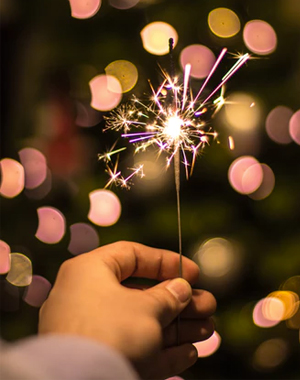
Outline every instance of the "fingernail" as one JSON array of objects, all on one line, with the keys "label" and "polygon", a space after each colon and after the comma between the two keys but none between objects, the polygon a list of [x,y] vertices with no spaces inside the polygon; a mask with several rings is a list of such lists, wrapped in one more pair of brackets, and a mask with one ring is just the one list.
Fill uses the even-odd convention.
[{"label": "fingernail", "polygon": [[191,288],[188,282],[182,278],[178,278],[173,280],[165,287],[181,302],[184,303],[190,299],[192,294]]}]

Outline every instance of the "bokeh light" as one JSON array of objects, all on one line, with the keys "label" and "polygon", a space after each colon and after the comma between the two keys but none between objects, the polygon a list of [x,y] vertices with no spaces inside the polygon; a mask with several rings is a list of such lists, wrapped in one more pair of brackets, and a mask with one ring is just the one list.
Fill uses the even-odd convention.
[{"label": "bokeh light", "polygon": [[48,195],[52,188],[52,176],[51,172],[49,168],[47,168],[47,171],[46,178],[41,185],[33,189],[25,189],[24,193],[28,198],[37,200],[42,199]]},{"label": "bokeh light", "polygon": [[216,59],[214,53],[207,47],[203,45],[197,44],[193,44],[195,45],[190,45],[183,49],[180,54],[180,63],[183,69],[187,64],[191,64],[191,70],[190,75],[195,78],[200,79],[207,77],[214,64]]},{"label": "bokeh light", "polygon": [[76,125],[80,126],[81,127],[92,127],[98,124],[102,119],[102,114],[97,110],[96,110],[89,105],[91,104],[86,104],[82,102],[76,101],[76,117],[75,121]]},{"label": "bokeh light", "polygon": [[[295,292],[289,291],[277,291],[270,293],[267,298],[268,299],[278,298],[283,304],[284,306],[284,311],[281,319],[284,320],[288,319],[294,316],[298,310],[298,305],[299,297]],[[268,306],[268,302],[266,301],[265,305],[266,309],[268,309],[267,304]],[[268,318],[268,312],[265,312],[265,314]]]},{"label": "bokeh light", "polygon": [[[297,309],[296,313],[293,316],[286,320],[286,326],[290,329],[300,329],[300,302],[298,301],[295,306],[296,310]],[[299,342],[300,344],[300,341]]]},{"label": "bokeh light", "polygon": [[96,14],[100,8],[101,6],[102,1],[100,0],[83,0],[85,1],[79,0],[69,0],[71,9],[71,13],[72,17],[80,19],[85,19],[90,18]]},{"label": "bokeh light", "polygon": [[300,144],[300,110],[299,110],[295,112],[290,119],[289,124],[289,133],[294,142],[296,142],[299,146]]},{"label": "bokeh light", "polygon": [[257,370],[262,371],[266,371],[270,370],[271,371],[275,368],[282,364],[287,358],[289,351],[289,349],[286,341],[282,339],[276,338],[274,339],[270,339],[260,344],[256,350],[253,356],[253,362],[252,360],[253,367]]},{"label": "bokeh light", "polygon": [[277,143],[282,144],[287,144],[293,141],[290,135],[289,128],[289,124],[290,120],[293,115],[293,111],[289,108],[285,106],[278,106],[270,111],[266,119],[265,125],[267,134],[271,139]]},{"label": "bokeh light", "polygon": [[274,297],[266,297],[257,302],[253,310],[253,320],[254,324],[260,327],[265,328],[269,328],[275,326],[280,323],[284,314],[284,306],[283,302],[279,299]]},{"label": "bokeh light", "polygon": [[86,223],[77,223],[70,226],[70,241],[68,247],[69,252],[76,255],[91,251],[99,246],[99,236],[95,228],[90,225]]},{"label": "bokeh light", "polygon": [[272,53],[276,49],[277,43],[277,37],[275,32],[272,26],[266,22],[262,20],[254,20],[247,22],[244,28],[243,32],[243,36],[244,42],[248,49],[257,54],[262,55],[266,55]]},{"label": "bokeh light", "polygon": [[38,227],[35,235],[37,239],[45,243],[50,244],[54,244],[59,242],[63,237],[65,233],[66,229],[66,223],[64,215],[57,209],[53,207],[45,206],[37,209],[38,219]]},{"label": "bokeh light", "polygon": [[15,197],[20,194],[23,190],[25,185],[25,181],[24,168],[20,163],[15,160],[9,158],[5,158],[0,161],[1,177],[0,194],[7,198],[11,198]]},{"label": "bokeh light", "polygon": [[155,55],[166,55],[169,51],[169,39],[172,38],[174,42],[174,48],[178,41],[178,35],[176,31],[170,24],[163,22],[157,21],[159,22],[153,22],[145,26],[140,33],[144,49],[148,52]]},{"label": "bokeh light", "polygon": [[213,354],[217,351],[220,346],[221,342],[221,338],[219,334],[215,331],[214,332],[211,337],[210,337],[206,340],[194,343],[193,344],[196,348],[198,353],[198,357],[207,357]]},{"label": "bokeh light", "polygon": [[300,275],[296,275],[298,276],[293,276],[289,278],[281,285],[280,289],[283,290],[287,290],[297,293],[300,299]]},{"label": "bokeh light", "polygon": [[105,69],[106,75],[112,76],[117,78],[121,85],[123,94],[124,93],[129,91],[136,85],[138,78],[138,71],[135,65],[129,61],[125,60],[116,60],[108,65]]},{"label": "bokeh light", "polygon": [[240,21],[236,13],[231,10],[227,8],[216,8],[209,13],[208,18],[208,24],[210,29],[213,33],[219,37],[226,38],[232,37],[237,34],[240,30],[241,26]]},{"label": "bokeh light", "polygon": [[201,272],[207,276],[212,277],[221,277],[227,274],[234,267],[235,257],[234,248],[232,244],[227,240],[223,238],[213,238],[204,242],[196,254],[197,256],[197,262],[199,263]]},{"label": "bokeh light", "polygon": [[230,94],[226,99],[224,109],[225,114],[225,118],[230,127],[243,132],[251,131],[259,126],[259,124],[261,117],[261,109],[256,100],[252,95],[245,93],[240,92],[236,92]]},{"label": "bokeh light", "polygon": [[109,4],[113,7],[117,9],[123,10],[132,8],[133,7],[138,4],[140,0],[109,0]]},{"label": "bokeh light", "polygon": [[260,164],[254,157],[250,156],[242,156],[233,161],[229,168],[228,173],[228,178],[231,185],[236,191],[242,194],[250,194],[257,190],[261,186],[263,179],[263,172],[262,168]]},{"label": "bokeh light", "polygon": [[27,286],[31,283],[32,279],[32,264],[30,259],[26,256],[20,253],[11,253],[10,255],[11,263],[11,267],[6,277],[6,280],[13,285],[21,287]]},{"label": "bokeh light", "polygon": [[30,189],[36,188],[44,182],[46,178],[47,174],[47,162],[45,156],[38,150],[33,148],[27,147],[29,148],[24,148],[19,151],[20,161],[24,168],[25,174],[25,188]]},{"label": "bokeh light", "polygon": [[117,222],[121,214],[121,204],[119,199],[116,194],[109,190],[103,189],[98,189],[100,190],[95,190],[89,193],[90,205],[90,209],[88,215],[88,219],[93,223],[100,226],[111,226]]},{"label": "bokeh light", "polygon": [[272,192],[275,186],[275,176],[273,171],[269,166],[265,164],[261,164],[261,166],[263,173],[263,179],[261,184],[257,190],[250,194],[248,194],[249,197],[254,200],[262,200],[268,197]]},{"label": "bokeh light", "polygon": [[161,155],[158,157],[156,152],[149,151],[145,151],[138,154],[134,156],[134,167],[138,167],[143,164],[143,172],[144,176],[142,180],[136,181],[134,186],[131,191],[136,193],[140,195],[153,196],[154,192],[159,193],[171,180],[170,175],[172,175],[169,170],[166,171],[165,162],[165,158]]},{"label": "bokeh light", "polygon": [[44,302],[47,298],[51,288],[51,285],[49,281],[45,278],[41,276],[37,275],[33,275],[31,283],[25,291],[23,296],[23,300],[28,304],[34,307],[41,307]]},{"label": "bokeh light", "polygon": [[10,248],[8,244],[2,240],[0,240],[0,274],[4,274],[10,271]]},{"label": "bokeh light", "polygon": [[107,111],[111,110],[117,106],[120,102],[122,98],[122,88],[120,83],[116,77],[101,74],[93,78],[89,83],[91,94],[91,106],[97,110],[102,111]]}]

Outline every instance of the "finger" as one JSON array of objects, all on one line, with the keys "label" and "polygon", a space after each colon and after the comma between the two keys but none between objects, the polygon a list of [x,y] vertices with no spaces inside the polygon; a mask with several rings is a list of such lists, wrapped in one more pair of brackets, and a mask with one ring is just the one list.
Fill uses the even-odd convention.
[{"label": "finger", "polygon": [[185,344],[183,345],[174,347],[163,350],[162,352],[153,359],[153,365],[149,365],[144,368],[138,366],[138,370],[142,376],[143,379],[160,380],[165,379],[169,377],[177,375],[181,373],[185,370],[193,365],[197,360],[198,356],[196,348],[190,344]]},{"label": "finger", "polygon": [[[119,242],[101,247],[88,253],[87,255],[92,255],[104,261],[115,274],[120,282],[131,276],[136,277],[143,277],[162,281],[173,278],[178,277],[179,267],[179,254],[166,250],[149,247],[138,243],[130,242]],[[199,272],[199,268],[193,261],[185,257],[182,257],[183,273],[183,277],[192,284],[198,282]]]},{"label": "finger", "polygon": [[186,307],[190,301],[192,296],[192,290],[188,282],[181,278],[176,278],[176,279],[165,281],[144,291],[148,298],[145,304],[146,312],[153,317],[158,320],[163,328],[169,325],[182,311]]},{"label": "finger", "polygon": [[214,330],[214,325],[213,321],[210,317],[209,319],[199,320],[180,320],[179,325],[175,322],[170,325],[164,329],[163,337],[164,347],[170,347],[176,345],[178,341],[179,344],[192,343],[205,340],[209,338],[213,334]]},{"label": "finger", "polygon": [[181,314],[181,319],[202,319],[207,318],[214,314],[216,310],[217,304],[215,297],[209,292],[205,290],[199,289],[192,289],[192,300],[183,311]]}]

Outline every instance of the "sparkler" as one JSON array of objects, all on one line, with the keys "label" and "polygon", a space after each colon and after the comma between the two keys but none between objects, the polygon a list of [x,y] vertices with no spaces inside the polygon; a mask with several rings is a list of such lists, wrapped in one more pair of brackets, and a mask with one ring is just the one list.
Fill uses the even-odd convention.
[{"label": "sparkler", "polygon": [[[183,83],[180,83],[178,77],[174,75],[172,58],[173,40],[170,38],[171,75],[162,69],[163,78],[162,82],[156,91],[149,81],[152,94],[150,101],[144,102],[134,96],[130,103],[121,106],[110,114],[106,119],[106,130],[122,131],[121,136],[135,147],[135,153],[146,150],[150,147],[156,147],[158,154],[166,153],[167,157],[166,165],[168,168],[173,160],[174,164],[174,171],[177,200],[178,231],[180,260],[179,271],[179,276],[182,277],[182,249],[180,203],[180,164],[183,163],[185,174],[187,179],[193,172],[196,159],[204,147],[219,136],[213,129],[208,121],[206,123],[207,116],[213,117],[225,103],[224,92],[224,85],[250,58],[249,54],[240,55],[235,63],[222,78],[220,83],[201,101],[201,97],[209,81],[228,50],[224,47],[195,97],[189,86],[191,65],[187,64],[184,69]],[[123,177],[118,169],[118,158],[113,168],[111,164],[111,156],[118,153],[127,148],[121,148],[98,156],[105,161],[110,179],[106,186],[114,184],[129,188],[132,177],[137,175],[144,176],[142,165],[132,168],[132,173],[127,177]],[[219,95],[212,103],[211,99],[220,91]],[[229,145],[233,147],[233,140],[229,137]]]}]

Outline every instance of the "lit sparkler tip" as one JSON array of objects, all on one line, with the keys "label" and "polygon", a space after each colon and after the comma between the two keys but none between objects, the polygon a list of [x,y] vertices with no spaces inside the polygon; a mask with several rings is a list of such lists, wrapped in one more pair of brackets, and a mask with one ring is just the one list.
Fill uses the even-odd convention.
[{"label": "lit sparkler tip", "polygon": [[113,150],[103,154],[98,154],[98,160],[102,160],[107,161],[105,162],[111,161],[111,156],[127,149],[126,147],[123,147],[116,150]]},{"label": "lit sparkler tip", "polygon": [[234,150],[235,146],[234,140],[232,136],[229,136],[228,138],[228,142],[229,148],[230,150]]},{"label": "lit sparkler tip", "polygon": [[[203,100],[198,99],[226,53],[228,48],[223,48],[210,72],[195,97],[192,90],[189,86],[191,67],[190,63],[185,66],[183,83],[179,84],[179,79],[173,75],[169,75],[162,69],[163,80],[156,90],[149,80],[152,95],[150,101],[145,103],[135,96],[129,104],[120,106],[117,110],[113,111],[107,121],[107,129],[122,130],[121,136],[135,146],[135,153],[146,150],[150,147],[157,148],[159,154],[163,152],[167,153],[167,168],[175,156],[182,156],[187,178],[192,174],[196,158],[203,148],[218,137],[218,133],[211,130],[210,123],[204,120],[203,113],[212,118],[226,103],[224,95],[226,82],[250,59],[249,53],[239,55],[238,60],[223,77],[218,86]],[[142,173],[142,169],[132,169],[133,173],[124,179],[120,174],[116,179],[112,174],[110,182],[115,182],[120,185],[128,187],[128,182],[135,175]],[[109,163],[113,154],[118,153],[125,148],[100,155],[98,159],[102,159]],[[219,96],[209,104],[210,99],[220,90]],[[170,40],[170,51],[172,51],[172,44]],[[116,168],[112,173],[117,174]],[[255,106],[251,103],[250,107]]]}]

